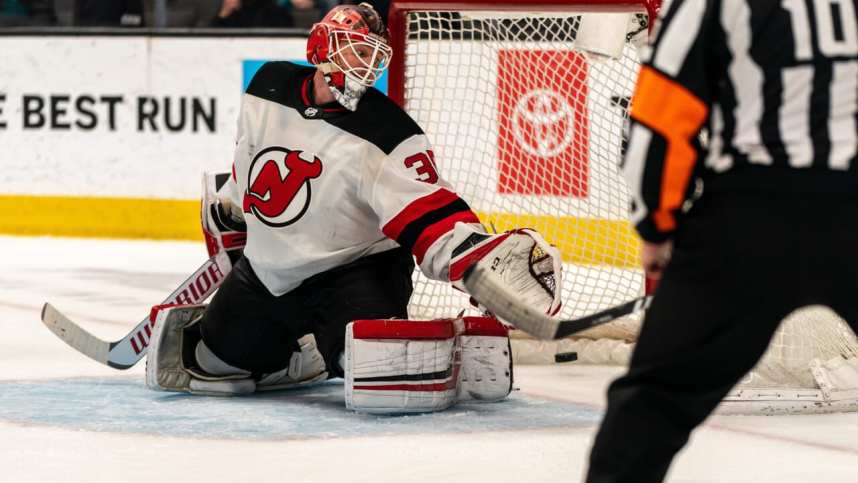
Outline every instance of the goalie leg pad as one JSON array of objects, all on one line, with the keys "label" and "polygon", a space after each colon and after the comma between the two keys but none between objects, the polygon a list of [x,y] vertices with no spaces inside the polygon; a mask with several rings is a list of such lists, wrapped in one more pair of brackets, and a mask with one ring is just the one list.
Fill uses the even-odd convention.
[{"label": "goalie leg pad", "polygon": [[155,320],[155,328],[150,341],[146,365],[146,384],[150,389],[162,391],[189,392],[194,394],[228,396],[253,393],[257,385],[245,370],[234,374],[210,374],[197,367],[195,355],[199,340],[198,325],[205,312],[205,305],[180,305],[167,307],[158,311]]},{"label": "goalie leg pad", "polygon": [[489,317],[464,317],[464,331],[459,337],[462,353],[462,358],[458,396],[458,401],[472,401],[493,402],[505,399],[513,389],[513,363],[508,328],[496,319]]},{"label": "goalie leg pad", "polygon": [[462,319],[425,321],[391,320],[359,320],[348,325],[346,331],[345,371],[346,385],[346,406],[355,411],[375,413],[404,413],[437,411],[445,409],[460,401],[494,402],[506,398],[511,391],[513,382],[512,361],[507,328],[495,319],[486,317],[466,317]]},{"label": "goalie leg pad", "polygon": [[360,320],[347,324],[345,347],[345,396],[347,408],[360,412],[377,413],[409,413],[439,411],[447,408],[456,402],[460,354],[452,321]]}]

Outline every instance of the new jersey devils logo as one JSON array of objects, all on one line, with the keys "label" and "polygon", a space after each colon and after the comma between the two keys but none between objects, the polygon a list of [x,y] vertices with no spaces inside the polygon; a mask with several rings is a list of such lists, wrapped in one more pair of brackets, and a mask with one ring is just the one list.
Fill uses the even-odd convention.
[{"label": "new jersey devils logo", "polygon": [[279,147],[270,147],[259,152],[251,162],[248,177],[248,187],[243,196],[243,212],[252,214],[264,224],[274,227],[282,227],[290,225],[302,217],[309,206],[311,195],[310,180],[316,178],[321,174],[323,167],[321,160],[314,156],[310,163],[300,157],[301,151],[295,151]]}]

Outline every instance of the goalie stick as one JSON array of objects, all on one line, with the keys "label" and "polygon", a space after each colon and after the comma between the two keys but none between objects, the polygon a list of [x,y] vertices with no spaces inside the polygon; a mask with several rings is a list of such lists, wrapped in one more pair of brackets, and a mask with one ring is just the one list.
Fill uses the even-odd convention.
[{"label": "goalie stick", "polygon": [[498,284],[488,273],[486,268],[474,265],[464,274],[464,284],[471,296],[489,310],[494,315],[539,339],[548,340],[560,339],[595,326],[607,323],[629,314],[648,308],[652,300],[652,296],[643,296],[622,304],[581,318],[565,320],[554,319],[524,304],[511,292]]},{"label": "goalie stick", "polygon": [[[68,318],[47,302],[43,307],[41,316],[43,324],[71,347],[96,361],[114,368],[123,370],[132,367],[146,354],[154,323],[154,319],[151,314],[142,320],[131,332],[121,339],[114,342],[105,341],[93,335]],[[221,251],[209,259],[164,300],[160,305],[181,304],[200,304],[216,290],[232,267],[230,258],[226,252]]]}]

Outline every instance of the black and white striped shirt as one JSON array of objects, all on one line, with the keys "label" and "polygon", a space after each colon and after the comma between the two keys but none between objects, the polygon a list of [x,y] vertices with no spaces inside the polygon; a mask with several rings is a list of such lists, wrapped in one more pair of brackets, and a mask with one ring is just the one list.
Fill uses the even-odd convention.
[{"label": "black and white striped shirt", "polygon": [[[644,61],[633,101],[630,141],[623,168],[634,196],[633,221],[644,240],[656,242],[670,237],[682,215],[682,207],[694,191],[694,178],[703,179],[706,193],[722,191],[820,193],[858,195],[858,0],[668,0],[663,3],[654,44],[643,52]],[[707,146],[702,146],[697,135],[704,126],[710,135]]]}]

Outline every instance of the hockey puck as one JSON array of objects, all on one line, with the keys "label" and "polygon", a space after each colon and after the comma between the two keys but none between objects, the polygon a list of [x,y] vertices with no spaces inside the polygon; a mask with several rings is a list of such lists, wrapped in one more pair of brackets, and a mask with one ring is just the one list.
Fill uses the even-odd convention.
[{"label": "hockey puck", "polygon": [[554,358],[556,363],[572,362],[577,360],[578,356],[577,357],[577,352],[564,352],[562,353],[557,353]]}]

